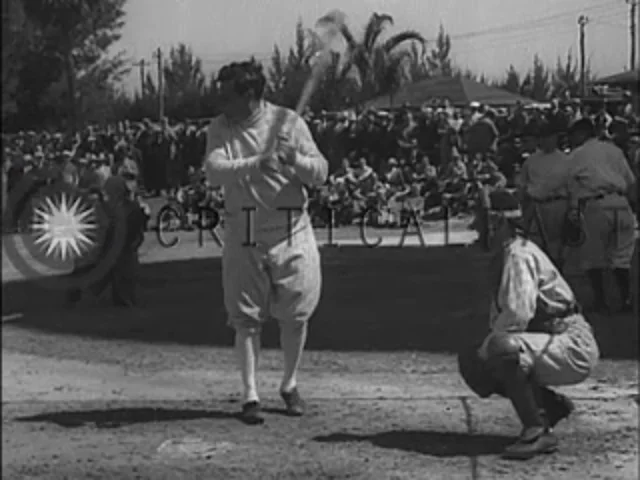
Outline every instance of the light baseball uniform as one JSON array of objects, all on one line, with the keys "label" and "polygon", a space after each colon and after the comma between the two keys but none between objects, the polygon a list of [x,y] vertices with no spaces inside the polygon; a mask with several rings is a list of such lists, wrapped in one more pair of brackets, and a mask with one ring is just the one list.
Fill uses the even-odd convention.
[{"label": "light baseball uniform", "polygon": [[[523,368],[533,374],[537,382],[543,385],[567,385],[581,382],[589,375],[599,358],[599,350],[591,328],[582,315],[574,313],[568,314],[576,304],[574,293],[547,255],[534,242],[521,238],[513,239],[498,259],[500,263],[491,305],[490,326],[492,333],[488,336],[480,350],[480,357],[486,359],[486,346],[493,333],[509,332],[517,338],[521,345],[520,363]],[[563,333],[555,334],[529,332],[530,323],[538,316],[549,318],[563,318],[569,327]]]},{"label": "light baseball uniform", "polygon": [[584,212],[586,240],[580,251],[582,267],[586,270],[596,268],[630,268],[635,236],[635,219],[626,195],[630,188],[637,181],[622,151],[614,144],[594,139],[590,139],[583,145],[575,150],[571,156],[568,186],[571,204],[575,208],[581,202],[584,206]]},{"label": "light baseball uniform", "polygon": [[[562,232],[568,207],[568,196],[567,185],[570,165],[568,156],[559,150],[549,153],[537,151],[527,158],[522,167],[521,174],[522,183],[521,187],[532,202],[526,210],[526,223],[532,231],[530,238],[535,241],[538,245],[543,246],[542,238],[539,229],[543,229],[547,239],[548,254],[554,259],[560,258],[562,254],[563,244]],[[536,208],[540,216],[541,225],[536,225],[533,208]]]},{"label": "light baseball uniform", "polygon": [[[328,171],[328,163],[319,151],[304,120],[291,110],[264,102],[255,114],[240,125],[230,123],[223,115],[213,119],[208,129],[205,167],[208,179],[212,186],[223,186],[225,201],[225,245],[223,251],[223,283],[225,303],[230,325],[250,330],[257,329],[263,321],[272,318],[282,321],[307,321],[317,306],[321,289],[321,273],[319,253],[310,219],[307,213],[308,198],[304,185],[320,185],[325,182]],[[298,151],[293,167],[283,166],[275,158],[267,170],[261,166],[259,156],[275,145],[275,136],[283,131],[289,132]]]}]

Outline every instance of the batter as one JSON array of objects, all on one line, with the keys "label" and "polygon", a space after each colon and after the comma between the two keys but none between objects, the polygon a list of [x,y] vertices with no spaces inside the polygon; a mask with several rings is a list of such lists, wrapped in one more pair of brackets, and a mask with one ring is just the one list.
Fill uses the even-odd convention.
[{"label": "batter", "polygon": [[210,185],[223,187],[225,199],[225,239],[223,253],[223,278],[224,298],[229,325],[235,329],[235,347],[243,384],[243,403],[241,418],[248,424],[264,423],[256,383],[256,370],[260,347],[260,333],[262,324],[271,317],[279,322],[284,360],[284,372],[279,391],[291,416],[299,416],[304,414],[304,403],[298,391],[296,376],[307,336],[307,324],[319,301],[321,290],[321,272],[318,248],[307,209],[308,198],[304,185],[317,186],[325,183],[328,172],[328,163],[319,151],[304,120],[295,112],[264,101],[263,96],[266,80],[260,65],[253,62],[231,63],[221,70],[218,77],[223,114],[213,119],[208,129],[205,166]]}]

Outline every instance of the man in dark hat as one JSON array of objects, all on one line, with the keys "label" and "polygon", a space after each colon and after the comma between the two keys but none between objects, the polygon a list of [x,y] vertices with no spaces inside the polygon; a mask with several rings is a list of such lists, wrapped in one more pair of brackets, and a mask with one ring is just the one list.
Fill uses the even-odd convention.
[{"label": "man in dark hat", "polygon": [[496,393],[510,400],[523,427],[519,440],[504,451],[503,456],[508,459],[527,459],[540,454],[555,452],[559,443],[552,430],[558,422],[569,416],[574,409],[573,403],[565,396],[553,391],[548,387],[581,383],[590,375],[599,358],[599,349],[590,326],[581,313],[573,291],[549,258],[539,247],[524,236],[522,213],[517,198],[505,191],[491,194],[492,209],[501,214],[491,241],[493,256],[490,267],[491,303],[489,326],[490,332],[481,342],[461,351],[458,360],[460,374],[469,387],[483,399]]},{"label": "man in dark hat", "polygon": [[123,162],[117,175],[112,176],[107,179],[104,186],[106,200],[112,223],[111,242],[117,249],[115,263],[109,273],[108,281],[111,285],[113,303],[118,306],[131,307],[137,304],[136,292],[137,274],[139,261],[138,256],[138,250],[144,240],[144,234],[146,219],[143,209],[136,199],[137,184],[139,172],[136,162],[130,158],[126,158]]},{"label": "man in dark hat", "polygon": [[635,218],[630,204],[636,200],[637,180],[622,151],[612,143],[597,140],[595,125],[587,118],[582,118],[570,126],[571,143],[576,147],[571,156],[571,168],[569,172],[568,186],[570,203],[569,218],[574,222],[582,221],[585,231],[585,240],[580,248],[581,263],[589,278],[594,292],[594,309],[603,313],[610,311],[605,297],[604,278],[604,271],[609,268],[613,270],[622,301],[622,311],[631,311],[630,269],[635,240]]},{"label": "man in dark hat", "polygon": [[563,243],[562,233],[568,208],[568,193],[567,188],[568,174],[570,165],[568,156],[558,149],[558,142],[559,126],[553,123],[546,121],[540,124],[537,130],[537,138],[538,148],[523,164],[521,172],[521,195],[525,216],[526,225],[531,239],[537,243],[552,259],[558,268],[562,269]]}]

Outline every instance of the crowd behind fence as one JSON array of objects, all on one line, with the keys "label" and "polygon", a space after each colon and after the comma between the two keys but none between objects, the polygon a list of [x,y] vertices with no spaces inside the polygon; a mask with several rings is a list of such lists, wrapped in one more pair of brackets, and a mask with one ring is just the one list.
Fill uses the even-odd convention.
[{"label": "crowd behind fence", "polygon": [[[393,111],[376,110],[308,113],[304,115],[318,145],[330,163],[330,178],[324,186],[310,191],[310,210],[317,225],[327,225],[327,206],[332,210],[336,226],[349,225],[363,218],[368,225],[392,227],[402,225],[408,211],[416,211],[421,218],[442,216],[444,203],[452,215],[471,213],[477,208],[479,191],[489,189],[517,187],[519,167],[536,147],[535,132],[537,123],[544,119],[553,121],[563,132],[574,119],[587,116],[594,119],[600,136],[617,144],[634,163],[639,145],[639,118],[629,102],[615,105],[603,103],[598,109],[575,101],[561,103],[556,101],[534,108],[517,105],[511,108],[495,109],[473,103],[464,108],[455,108],[445,101],[417,108],[404,107]],[[224,199],[221,191],[207,187],[201,168],[206,146],[207,120],[189,120],[170,123],[165,118],[160,122],[122,122],[104,127],[90,126],[76,135],[33,131],[3,136],[3,206],[16,209],[11,200],[17,186],[32,185],[34,190],[39,185],[70,177],[82,189],[101,185],[108,176],[116,173],[125,158],[134,158],[140,169],[139,183],[144,196],[165,196],[167,201],[193,213],[200,204],[223,209]],[[566,135],[560,134],[560,148],[570,150]],[[4,225],[16,229],[21,225]]]}]

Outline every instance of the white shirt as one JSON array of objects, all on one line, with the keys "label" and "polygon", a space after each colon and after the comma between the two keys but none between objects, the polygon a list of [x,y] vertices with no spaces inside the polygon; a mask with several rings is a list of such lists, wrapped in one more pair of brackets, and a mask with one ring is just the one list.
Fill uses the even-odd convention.
[{"label": "white shirt", "polygon": [[576,302],[574,293],[569,285],[545,253],[533,242],[522,238],[518,238],[511,241],[505,248],[503,252],[503,268],[496,294],[491,300],[490,315],[490,327],[493,332],[526,332],[529,323],[534,317],[538,308],[551,316],[564,312]]}]

